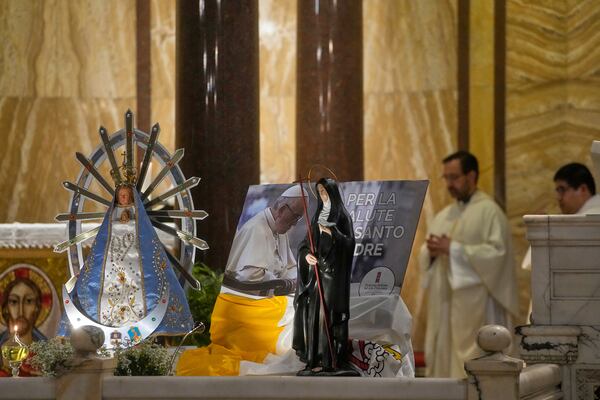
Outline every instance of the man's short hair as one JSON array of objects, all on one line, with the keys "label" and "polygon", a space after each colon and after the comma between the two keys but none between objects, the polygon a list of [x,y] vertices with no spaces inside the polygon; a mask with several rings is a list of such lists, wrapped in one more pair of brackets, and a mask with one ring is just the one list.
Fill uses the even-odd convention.
[{"label": "man's short hair", "polygon": [[476,175],[476,181],[477,181],[479,174],[478,160],[474,155],[467,151],[461,150],[456,152],[449,155],[443,159],[443,165],[453,160],[459,160],[461,165],[462,173],[466,175],[467,174],[472,171],[474,171]]},{"label": "man's short hair", "polygon": [[566,182],[571,188],[578,189],[582,185],[586,185],[591,195],[595,195],[596,191],[595,182],[591,173],[587,167],[580,163],[570,163],[561,167],[554,175],[554,181],[561,180]]}]

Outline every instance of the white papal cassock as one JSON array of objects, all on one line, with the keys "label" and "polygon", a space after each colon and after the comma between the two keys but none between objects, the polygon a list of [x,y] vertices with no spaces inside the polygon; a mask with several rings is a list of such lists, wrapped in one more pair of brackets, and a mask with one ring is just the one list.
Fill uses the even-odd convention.
[{"label": "white papal cassock", "polygon": [[498,324],[506,326],[512,331],[512,321],[518,314],[518,299],[510,231],[506,217],[497,204],[485,193],[477,190],[467,203],[456,202],[448,206],[435,216],[429,230],[430,234],[441,235],[445,234],[451,238],[450,255],[432,259],[425,244],[421,248],[419,260],[424,285],[427,289],[428,299],[427,329],[425,343],[425,354],[428,376],[465,378],[464,362],[481,354],[476,342],[478,329],[485,324]]}]

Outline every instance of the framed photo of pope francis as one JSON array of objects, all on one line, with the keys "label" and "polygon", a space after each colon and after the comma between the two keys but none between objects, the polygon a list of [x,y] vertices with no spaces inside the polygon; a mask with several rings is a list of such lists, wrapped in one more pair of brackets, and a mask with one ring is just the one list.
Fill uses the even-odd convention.
[{"label": "framed photo of pope francis", "polygon": [[[296,284],[296,254],[297,248],[306,231],[303,202],[300,185],[256,185],[249,188],[243,210],[231,248],[225,272],[223,287],[235,293],[250,296],[267,297],[293,294]],[[304,189],[304,198],[309,209],[314,206],[306,189]]]}]

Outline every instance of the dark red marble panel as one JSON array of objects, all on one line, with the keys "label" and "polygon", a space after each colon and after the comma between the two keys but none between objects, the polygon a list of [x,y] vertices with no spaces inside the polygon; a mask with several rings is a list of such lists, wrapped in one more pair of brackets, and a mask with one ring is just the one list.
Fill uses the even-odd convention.
[{"label": "dark red marble panel", "polygon": [[298,2],[297,67],[296,159],[297,173],[304,176],[313,165],[322,164],[333,170],[340,180],[363,180],[363,100],[362,1],[307,0]]},{"label": "dark red marble panel", "polygon": [[258,0],[206,0],[202,2],[192,1],[177,1],[176,63],[176,148],[186,148],[182,166],[185,176],[200,176],[202,180],[198,187],[192,190],[196,208],[205,209],[210,216],[198,224],[199,236],[206,240],[211,248],[200,257],[213,268],[224,268],[248,186],[259,183],[259,95]]}]

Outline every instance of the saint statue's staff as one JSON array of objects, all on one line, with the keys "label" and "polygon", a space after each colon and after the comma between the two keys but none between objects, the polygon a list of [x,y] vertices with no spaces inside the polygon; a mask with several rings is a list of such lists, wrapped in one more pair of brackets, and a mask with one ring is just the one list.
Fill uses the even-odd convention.
[{"label": "saint statue's staff", "polygon": [[[337,366],[336,354],[334,350],[331,337],[330,326],[327,307],[324,298],[324,293],[322,287],[317,263],[314,267],[318,290],[321,308],[325,322],[327,341],[332,359],[332,366],[335,370]],[[310,220],[308,213],[307,205],[303,187],[303,180],[299,178],[299,184],[300,184],[302,200],[306,222],[311,254],[316,258],[315,253],[316,255],[312,234],[312,230]]]}]

